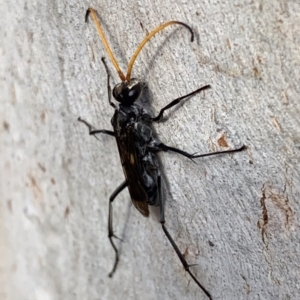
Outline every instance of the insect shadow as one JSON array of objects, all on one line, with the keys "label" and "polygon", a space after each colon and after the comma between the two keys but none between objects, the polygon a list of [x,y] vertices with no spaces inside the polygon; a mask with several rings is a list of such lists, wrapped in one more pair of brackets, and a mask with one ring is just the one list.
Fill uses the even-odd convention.
[{"label": "insect shadow", "polygon": [[[211,295],[190,270],[190,266],[174,241],[166,227],[164,211],[165,200],[162,193],[162,167],[157,153],[162,151],[167,152],[174,152],[188,158],[192,161],[197,158],[220,154],[237,152],[246,149],[245,145],[237,149],[203,154],[192,154],[180,149],[162,143],[157,137],[152,125],[153,122],[160,122],[163,118],[165,111],[175,106],[185,100],[210,88],[210,85],[206,85],[188,94],[171,101],[169,104],[162,108],[157,116],[151,114],[141,106],[135,103],[141,96],[145,87],[145,83],[135,78],[131,78],[131,73],[133,65],[139,53],[148,41],[157,33],[166,27],[175,24],[183,26],[189,30],[191,35],[191,42],[194,38],[194,34],[191,28],[187,24],[177,21],[170,21],[161,25],[149,33],[140,44],[134,53],[129,63],[126,76],[121,70],[108,44],[94,9],[90,8],[86,11],[85,21],[91,15],[100,37],[113,64],[121,80],[112,90],[110,84],[111,74],[104,58],[102,59],[107,75],[108,103],[113,107],[115,111],[111,121],[113,131],[105,129],[97,129],[86,121],[80,118],[77,119],[88,127],[90,135],[105,134],[114,137],[117,143],[121,162],[124,171],[125,179],[116,189],[109,198],[108,231],[109,240],[115,253],[115,261],[112,270],[108,275],[112,277],[117,267],[119,260],[119,251],[115,244],[114,238],[117,238],[113,229],[113,208],[112,203],[121,191],[127,187],[129,191],[132,202],[136,209],[145,217],[149,217],[149,206],[156,206],[159,210],[159,219],[164,233],[171,244],[186,271],[206,295],[209,299],[213,299]],[[117,105],[112,101],[112,97],[120,103]]]}]

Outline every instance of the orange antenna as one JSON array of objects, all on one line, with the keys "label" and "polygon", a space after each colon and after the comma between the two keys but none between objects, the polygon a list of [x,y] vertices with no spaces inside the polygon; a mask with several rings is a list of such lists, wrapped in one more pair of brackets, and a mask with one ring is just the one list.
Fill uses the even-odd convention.
[{"label": "orange antenna", "polygon": [[128,81],[130,80],[132,68],[135,61],[138,55],[147,42],[157,33],[166,27],[171,25],[176,24],[181,25],[185,27],[190,31],[191,35],[191,42],[193,42],[194,38],[194,34],[191,28],[186,24],[182,22],[176,21],[170,21],[161,25],[149,33],[140,44],[134,53],[129,63],[126,77],[126,81]]},{"label": "orange antenna", "polygon": [[98,32],[106,50],[114,66],[118,73],[121,80],[124,81],[126,79],[124,74],[121,70],[110,48],[108,44],[102,29],[97,17],[97,14],[95,10],[91,8],[89,8],[86,13],[85,17],[85,21],[86,23],[89,15],[90,13],[92,17],[92,18]]}]

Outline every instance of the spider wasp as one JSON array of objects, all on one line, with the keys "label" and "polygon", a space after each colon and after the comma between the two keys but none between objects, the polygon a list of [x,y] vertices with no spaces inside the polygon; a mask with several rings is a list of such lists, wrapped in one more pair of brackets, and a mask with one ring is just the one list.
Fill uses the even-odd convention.
[{"label": "spider wasp", "polygon": [[[206,295],[209,299],[213,299],[211,295],[190,270],[190,266],[186,260],[171,236],[165,225],[164,206],[164,200],[162,196],[162,184],[160,166],[157,153],[161,151],[168,151],[177,153],[191,159],[220,154],[236,152],[244,150],[245,146],[233,150],[221,151],[204,154],[191,154],[182,150],[167,145],[161,142],[156,136],[152,126],[152,122],[159,122],[163,117],[164,112],[184,100],[190,97],[210,88],[210,85],[206,85],[188,94],[171,101],[169,104],[162,108],[157,116],[153,117],[142,107],[135,103],[141,96],[145,83],[135,78],[131,78],[132,67],[138,55],[147,42],[156,34],[168,26],[173,25],[179,25],[183,26],[189,30],[191,35],[191,42],[194,38],[194,34],[191,28],[187,24],[177,21],[169,21],[159,26],[148,34],[140,44],[134,53],[129,63],[126,77],[121,70],[109,46],[97,17],[97,13],[94,9],[89,8],[86,13],[85,19],[86,23],[90,14],[110,59],[119,75],[121,82],[116,85],[111,92],[110,81],[111,76],[108,67],[104,58],[102,59],[107,75],[107,79],[108,99],[109,103],[115,110],[114,114],[111,120],[113,131],[102,129],[96,129],[86,121],[80,118],[77,119],[88,127],[90,135],[105,134],[115,137],[117,144],[124,173],[125,179],[117,188],[109,198],[108,236],[115,253],[115,261],[112,270],[109,274],[110,278],[114,274],[119,260],[119,252],[114,242],[113,238],[118,238],[114,235],[113,226],[113,218],[112,203],[119,193],[127,187],[129,191],[132,202],[136,209],[145,217],[149,217],[149,205],[159,207],[160,223],[165,234],[172,246],[186,271]],[[112,100],[111,93],[115,100],[119,102],[117,106]]]}]

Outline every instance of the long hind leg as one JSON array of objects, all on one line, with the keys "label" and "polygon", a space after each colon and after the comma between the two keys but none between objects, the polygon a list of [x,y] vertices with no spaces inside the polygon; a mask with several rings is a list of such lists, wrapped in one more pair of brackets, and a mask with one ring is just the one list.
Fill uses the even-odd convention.
[{"label": "long hind leg", "polygon": [[190,267],[178,247],[169,233],[165,225],[164,208],[164,199],[162,199],[162,197],[161,176],[159,174],[158,179],[158,185],[159,197],[160,217],[160,222],[162,226],[162,228],[166,236],[171,244],[182,264],[184,268],[189,274],[194,281],[201,289],[206,295],[210,300],[212,300],[212,296],[210,294],[206,289],[197,279],[190,270]]},{"label": "long hind leg", "polygon": [[113,212],[112,203],[117,196],[127,185],[126,179],[113,193],[110,197],[109,200],[109,207],[108,226],[108,236],[111,244],[115,252],[115,262],[112,270],[109,274],[109,277],[112,277],[114,272],[115,272],[119,259],[119,253],[117,248],[115,244],[114,245],[113,237],[118,238],[114,235],[113,228]]}]

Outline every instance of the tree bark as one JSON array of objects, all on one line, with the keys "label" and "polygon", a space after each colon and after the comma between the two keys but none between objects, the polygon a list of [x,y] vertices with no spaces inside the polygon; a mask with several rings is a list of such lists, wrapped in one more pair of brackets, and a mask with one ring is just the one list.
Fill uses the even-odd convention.
[{"label": "tree bark", "polygon": [[111,129],[110,121],[113,111],[108,102],[105,71],[100,58],[105,56],[113,75],[113,85],[120,81],[99,38],[92,20],[84,22],[85,11],[90,5],[98,11],[103,29],[123,72],[135,49],[148,32],[167,20],[179,20],[191,26],[195,33],[195,41],[191,44],[189,31],[182,27],[169,27],[151,39],[140,54],[133,68],[133,75],[148,83],[140,103],[154,114],[171,101],[209,83],[213,88],[191,98],[166,114],[167,120],[154,126],[162,143],[188,151],[203,153],[231,149],[246,145],[246,151],[230,155],[221,155],[196,160],[196,164],[178,154],[161,153],[165,182],[166,226],[189,263],[194,265],[191,270],[215,299],[299,299],[300,257],[299,203],[300,195],[300,83],[300,4],[296,1],[187,1],[116,1],[112,3],[103,1],[5,1],[1,0],[0,117],[1,185],[0,242],[1,256],[0,299],[56,299],[208,299],[184,270],[162,230],[155,212],[147,220],[132,207],[127,189],[113,202],[115,232],[124,242],[116,241],[121,250],[120,262],[113,279],[107,276],[113,266],[114,253],[107,237],[108,197],[124,179],[114,137],[100,136],[99,141],[89,136],[86,128],[76,120],[80,116],[100,129]]}]

